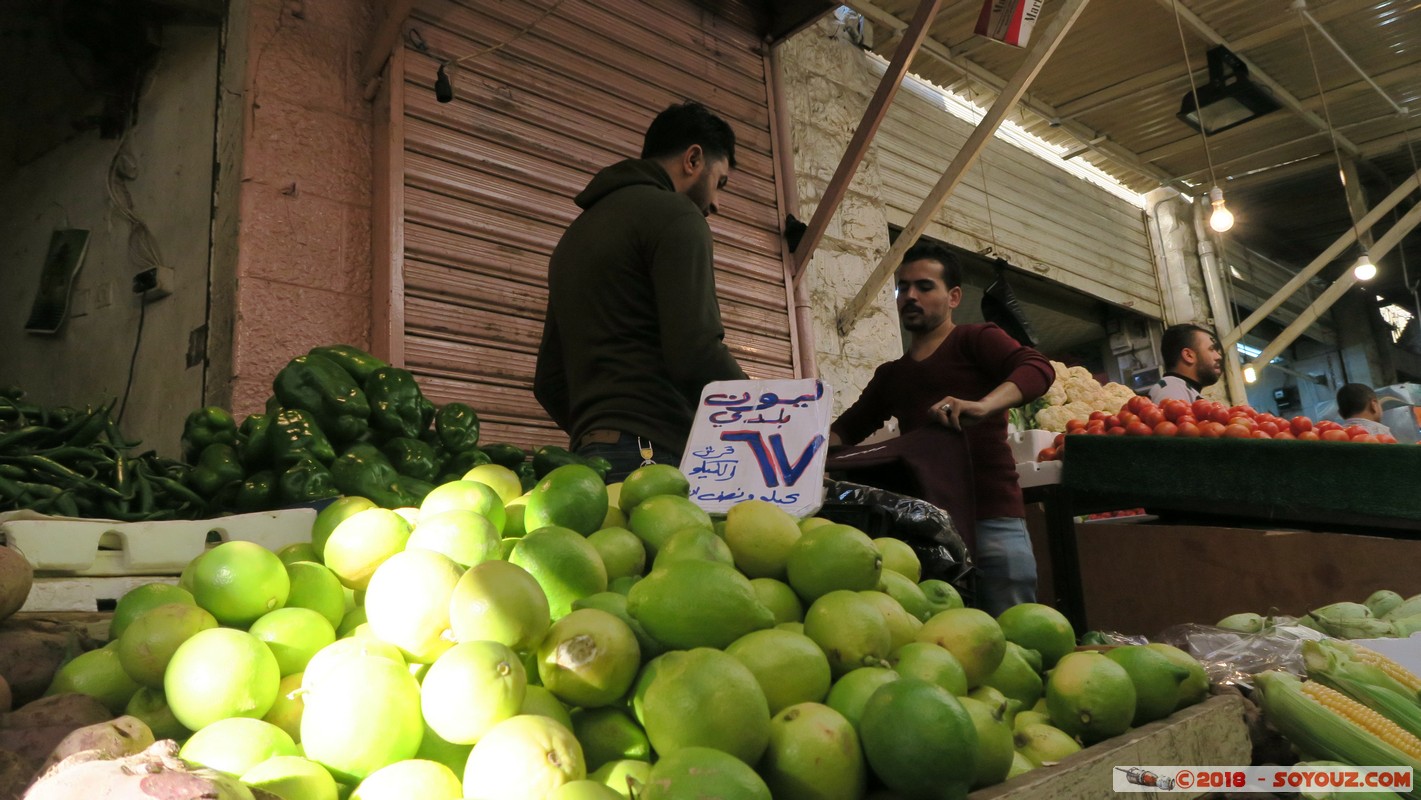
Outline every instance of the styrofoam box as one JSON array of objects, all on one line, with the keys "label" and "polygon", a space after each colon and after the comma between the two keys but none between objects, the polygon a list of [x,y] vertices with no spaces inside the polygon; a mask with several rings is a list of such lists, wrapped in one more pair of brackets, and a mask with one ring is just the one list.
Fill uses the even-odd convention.
[{"label": "styrofoam box", "polygon": [[1007,439],[1012,451],[1014,461],[1019,464],[1025,462],[1035,462],[1037,456],[1041,450],[1052,445],[1057,434],[1053,432],[1033,429],[1024,431],[1009,433]]},{"label": "styrofoam box", "polygon": [[1063,462],[1059,461],[1039,462],[1033,460],[1017,463],[1016,468],[1019,478],[1019,487],[1028,488],[1041,485],[1058,484],[1061,480]]},{"label": "styrofoam box", "polygon": [[68,518],[15,518],[14,514],[0,520],[0,530],[9,546],[20,551],[37,571],[78,575],[156,575],[180,572],[189,562],[205,551],[210,533],[215,533],[223,542],[237,540],[254,542],[274,551],[293,543],[309,541],[316,511],[304,508],[234,515],[207,520],[183,520],[124,523],[113,521]]}]

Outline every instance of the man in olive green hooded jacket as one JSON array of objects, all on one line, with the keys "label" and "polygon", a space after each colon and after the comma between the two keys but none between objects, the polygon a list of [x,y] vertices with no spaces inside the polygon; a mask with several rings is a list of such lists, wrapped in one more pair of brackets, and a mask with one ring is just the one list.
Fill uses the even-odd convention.
[{"label": "man in olive green hooded jacket", "polygon": [[702,388],[712,381],[747,377],[724,344],[713,270],[713,240],[706,218],[717,211],[718,195],[735,165],[734,134],[728,124],[697,103],[685,103],[663,111],[647,130],[641,157],[620,162],[601,170],[574,200],[583,211],[566,231],[550,258],[548,304],[534,382],[535,397],[559,427],[569,434],[573,450],[583,456],[602,456],[614,464],[608,480],[617,481],[644,462],[679,464]]}]

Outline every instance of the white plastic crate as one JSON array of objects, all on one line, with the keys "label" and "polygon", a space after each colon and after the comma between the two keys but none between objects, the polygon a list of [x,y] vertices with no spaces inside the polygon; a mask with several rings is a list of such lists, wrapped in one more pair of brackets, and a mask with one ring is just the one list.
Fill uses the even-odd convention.
[{"label": "white plastic crate", "polygon": [[124,523],[115,521],[49,517],[28,512],[13,512],[0,516],[0,532],[8,545],[20,551],[39,573],[93,576],[178,574],[191,561],[206,550],[210,532],[224,542],[238,540],[254,542],[274,551],[290,544],[309,540],[316,513],[313,509],[291,509],[228,516],[207,520],[184,520]]},{"label": "white plastic crate", "polygon": [[1035,462],[1037,456],[1041,450],[1052,445],[1057,434],[1053,432],[1033,429],[1024,431],[1009,433],[1007,437],[1008,444],[1011,448],[1014,460],[1019,464],[1026,462]]},{"label": "white plastic crate", "polygon": [[1019,477],[1019,487],[1026,488],[1043,485],[1057,484],[1061,481],[1063,462],[1059,461],[1039,462],[1032,460],[1017,463],[1016,467]]}]

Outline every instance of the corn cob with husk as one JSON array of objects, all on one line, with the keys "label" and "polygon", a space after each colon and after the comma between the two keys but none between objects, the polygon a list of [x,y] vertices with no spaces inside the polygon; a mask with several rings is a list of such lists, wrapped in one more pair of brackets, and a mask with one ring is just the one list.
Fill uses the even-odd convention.
[{"label": "corn cob with husk", "polygon": [[1302,653],[1309,678],[1341,692],[1384,716],[1415,736],[1421,737],[1421,705],[1418,701],[1418,691],[1421,687],[1421,679],[1390,659],[1360,646],[1334,641],[1308,641],[1303,644]]},{"label": "corn cob with husk", "polygon": [[[1265,717],[1307,758],[1332,760],[1355,766],[1402,766],[1421,771],[1421,740],[1381,714],[1316,681],[1303,682],[1287,672],[1271,671],[1254,676]],[[1421,800],[1421,795],[1413,791],[1402,796],[1416,800]]]}]

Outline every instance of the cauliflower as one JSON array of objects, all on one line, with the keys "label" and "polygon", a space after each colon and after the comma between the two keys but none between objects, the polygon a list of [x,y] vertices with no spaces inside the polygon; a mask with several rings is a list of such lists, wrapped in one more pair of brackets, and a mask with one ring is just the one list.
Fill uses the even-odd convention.
[{"label": "cauliflower", "polygon": [[1074,374],[1064,382],[1064,388],[1068,403],[1082,403],[1090,406],[1091,410],[1097,410],[1100,402],[1103,398],[1103,393],[1101,387],[1091,376],[1083,379]]},{"label": "cauliflower", "polygon": [[1052,360],[1050,362],[1056,374],[1058,380],[1064,380],[1069,374],[1069,370],[1064,363]]},{"label": "cauliflower", "polygon": [[1072,402],[1062,407],[1069,411],[1069,415],[1066,419],[1078,419],[1084,421],[1088,420],[1092,412],[1098,410],[1088,403],[1080,402]]},{"label": "cauliflower", "polygon": [[1061,433],[1066,430],[1066,422],[1073,417],[1068,406],[1050,406],[1037,411],[1035,415],[1035,422],[1038,429]]},{"label": "cauliflower", "polygon": [[1136,393],[1127,386],[1113,382],[1106,385],[1103,390],[1102,406],[1098,409],[1112,414],[1118,412]]},{"label": "cauliflower", "polygon": [[1051,385],[1043,396],[1050,406],[1061,406],[1069,402],[1064,382],[1059,379]]}]

